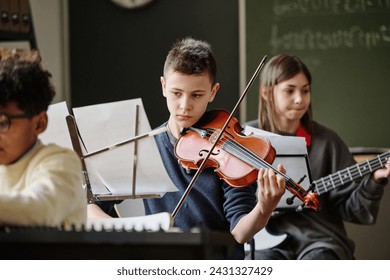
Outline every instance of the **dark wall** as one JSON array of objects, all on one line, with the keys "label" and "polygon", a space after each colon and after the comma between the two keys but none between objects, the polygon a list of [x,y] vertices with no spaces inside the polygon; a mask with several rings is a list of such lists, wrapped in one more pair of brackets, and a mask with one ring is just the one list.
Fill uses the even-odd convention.
[{"label": "dark wall", "polygon": [[[278,53],[288,53],[298,55],[309,67],[313,77],[312,91],[314,116],[316,120],[335,129],[350,146],[373,146],[390,147],[390,135],[388,109],[390,102],[390,89],[389,85],[390,69],[390,1],[300,1],[296,0],[282,1],[268,1],[246,0],[247,14],[247,44],[248,72],[253,70],[261,57],[266,54],[270,57]],[[257,114],[258,94],[254,92],[248,95],[248,106],[249,118],[256,118]],[[259,85],[255,85],[252,91],[257,91]]]},{"label": "dark wall", "polygon": [[[314,119],[336,130],[349,146],[375,146],[390,147],[389,113],[390,95],[389,79],[390,75],[390,1],[349,1],[345,0],[333,1],[302,1],[296,0],[270,1],[246,0],[247,52],[248,73],[253,70],[260,59],[266,54],[270,57],[278,53],[288,53],[297,55],[308,65],[313,77],[312,91]],[[356,259],[390,259],[388,234],[390,229],[389,222],[390,208],[389,203],[390,193],[386,188],[376,224],[369,226],[346,223],[346,227],[350,237],[356,244]],[[258,103],[258,79],[247,98],[249,120],[257,117]]]},{"label": "dark wall", "polygon": [[70,45],[71,75],[71,106],[75,107],[141,97],[152,128],[168,119],[168,112],[165,101],[161,91],[160,78],[166,54],[175,40],[186,36],[190,36],[210,42],[213,48],[218,64],[218,79],[221,84],[219,95],[213,103],[210,108],[224,108],[231,111],[239,96],[238,65],[238,2],[222,0],[200,0],[194,1],[172,0],[167,1],[157,0],[150,6],[137,10],[126,10],[118,7],[108,0],[69,0]]}]

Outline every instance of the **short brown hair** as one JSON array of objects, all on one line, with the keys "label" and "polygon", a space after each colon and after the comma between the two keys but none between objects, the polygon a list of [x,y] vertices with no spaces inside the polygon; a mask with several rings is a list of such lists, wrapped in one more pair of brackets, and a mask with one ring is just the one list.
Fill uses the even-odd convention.
[{"label": "short brown hair", "polygon": [[187,37],[179,40],[174,43],[166,58],[164,66],[164,75],[171,69],[178,72],[185,74],[192,75],[199,75],[207,73],[209,76],[212,84],[216,84],[217,67],[215,58],[211,48],[210,44],[204,41],[191,38]]}]

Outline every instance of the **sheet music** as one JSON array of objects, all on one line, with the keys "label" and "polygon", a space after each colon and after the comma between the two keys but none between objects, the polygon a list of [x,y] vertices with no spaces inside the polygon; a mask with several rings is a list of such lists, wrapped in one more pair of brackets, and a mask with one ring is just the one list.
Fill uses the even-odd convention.
[{"label": "sheet music", "polygon": [[306,142],[304,137],[290,136],[284,136],[266,131],[264,130],[248,126],[246,126],[243,132],[247,135],[253,133],[256,135],[261,136],[270,140],[272,145],[275,149],[278,154],[307,154]]},{"label": "sheet music", "polygon": [[54,143],[60,146],[73,150],[72,144],[67,125],[66,121],[66,117],[69,113],[68,108],[65,101],[57,103],[53,104],[52,103],[49,107],[47,112],[48,116],[48,125],[46,129],[39,137],[44,144]]},{"label": "sheet music", "polygon": [[[135,146],[135,142],[130,143],[93,156],[85,159],[90,181],[94,194],[103,194],[110,193],[114,195],[124,195],[132,194],[133,172],[133,163],[136,158],[136,195],[147,194],[158,194],[162,195],[167,192],[178,191],[167,174],[156,145],[154,137],[147,137],[137,141],[137,157],[134,158]],[[73,111],[82,140],[86,147],[88,153],[105,148],[130,139],[136,136],[135,130],[136,128],[136,106],[138,105],[138,135],[150,132],[151,128],[145,112],[141,98],[128,100],[74,108]]]},{"label": "sheet music", "polygon": [[[311,179],[306,142],[304,137],[288,136],[284,136],[268,132],[263,130],[248,126],[245,126],[244,132],[247,136],[251,133],[269,139],[276,152],[276,156],[272,165],[277,169],[278,164],[282,164],[286,170],[286,174],[297,183],[303,176],[307,176],[300,184],[304,189],[308,189],[311,183]],[[286,199],[292,196],[291,192],[286,191],[281,200],[277,208],[278,209],[295,208],[303,203],[298,199],[294,199],[294,203],[291,205],[286,204]]]}]

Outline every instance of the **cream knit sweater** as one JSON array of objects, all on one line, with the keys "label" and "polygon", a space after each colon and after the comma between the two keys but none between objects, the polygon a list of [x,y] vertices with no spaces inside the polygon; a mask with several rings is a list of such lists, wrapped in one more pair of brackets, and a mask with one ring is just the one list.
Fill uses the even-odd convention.
[{"label": "cream knit sweater", "polygon": [[80,160],[76,153],[68,149],[62,148],[54,144],[44,145],[38,140],[36,145],[16,162],[8,165],[0,165],[0,224],[23,225],[58,226],[68,226],[72,225],[79,226],[86,222],[86,197],[85,192],[82,187],[81,166]]}]

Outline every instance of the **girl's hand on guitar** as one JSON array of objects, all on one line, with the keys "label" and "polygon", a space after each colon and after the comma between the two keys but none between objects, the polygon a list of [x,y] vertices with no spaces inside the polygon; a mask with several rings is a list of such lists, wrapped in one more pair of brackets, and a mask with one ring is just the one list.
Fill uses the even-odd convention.
[{"label": "girl's hand on guitar", "polygon": [[[258,198],[258,202],[263,213],[272,213],[277,206],[281,198],[285,191],[286,183],[284,178],[280,175],[275,173],[273,169],[268,169],[260,168],[258,174],[258,180],[257,178],[258,186],[258,192],[257,194]],[[286,171],[282,165],[278,165],[278,170],[285,174]]]},{"label": "girl's hand on guitar", "polygon": [[379,183],[390,177],[390,157],[389,157],[383,168],[377,170],[373,173],[372,178],[375,182]]}]

